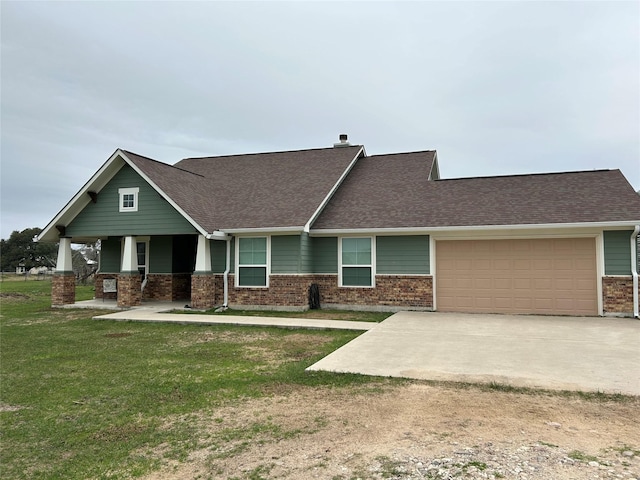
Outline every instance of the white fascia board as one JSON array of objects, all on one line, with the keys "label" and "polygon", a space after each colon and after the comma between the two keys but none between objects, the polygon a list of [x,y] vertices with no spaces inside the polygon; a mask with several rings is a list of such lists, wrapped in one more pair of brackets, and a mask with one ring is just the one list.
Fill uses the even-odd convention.
[{"label": "white fascia board", "polygon": [[[440,179],[438,162],[437,156],[437,152],[434,152],[434,158],[431,169],[429,173],[429,180],[438,180]],[[435,171],[435,175],[434,177],[434,173]]]},{"label": "white fascia board", "polygon": [[59,235],[55,227],[61,224],[66,226],[78,215],[91,200],[87,192],[92,191],[99,192],[115,175],[124,164],[123,152],[118,148],[99,169],[58,213],[47,225],[37,237],[37,241],[58,241]]},{"label": "white fascia board", "polygon": [[225,234],[238,235],[263,234],[269,233],[274,235],[292,233],[303,233],[305,227],[301,226],[294,226],[290,227],[272,227],[250,228],[224,229],[220,231]]},{"label": "white fascia board", "polygon": [[576,228],[608,228],[621,229],[627,227],[633,227],[639,223],[637,220],[636,221],[604,222],[567,223],[545,224],[494,225],[466,226],[426,227],[413,227],[361,229],[319,229],[310,231],[310,236],[330,236],[345,235],[368,234],[392,235],[413,234],[423,234],[453,232],[476,232],[502,230],[542,230]]},{"label": "white fascia board", "polygon": [[355,165],[363,152],[366,158],[366,153],[363,146],[362,146],[337,181],[323,200],[317,208],[311,217],[306,223],[304,227],[304,232],[309,233],[311,224],[314,222],[321,213],[346,177]]},{"label": "white fascia board", "polygon": [[156,184],[128,158],[124,152],[120,152],[126,163],[132,168],[163,198],[174,208],[201,234],[205,236],[209,233],[203,228],[180,207]]}]

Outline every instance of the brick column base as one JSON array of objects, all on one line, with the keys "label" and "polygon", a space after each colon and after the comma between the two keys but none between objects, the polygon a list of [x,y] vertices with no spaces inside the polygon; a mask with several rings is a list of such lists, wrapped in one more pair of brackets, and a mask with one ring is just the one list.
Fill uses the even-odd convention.
[{"label": "brick column base", "polygon": [[195,309],[209,309],[215,306],[215,292],[216,294],[215,277],[213,274],[192,274],[191,279],[191,307]]},{"label": "brick column base", "polygon": [[620,314],[633,314],[633,281],[632,276],[625,276],[611,277],[602,277],[603,297],[603,309],[605,313]]},{"label": "brick column base", "polygon": [[51,298],[52,306],[56,306],[75,303],[75,275],[72,273],[55,273],[52,279],[52,293]]},{"label": "brick column base", "polygon": [[117,291],[118,289],[117,300],[117,305],[120,307],[127,307],[140,305],[142,300],[141,283],[141,278],[138,272],[135,272],[131,274],[120,274],[118,277]]}]

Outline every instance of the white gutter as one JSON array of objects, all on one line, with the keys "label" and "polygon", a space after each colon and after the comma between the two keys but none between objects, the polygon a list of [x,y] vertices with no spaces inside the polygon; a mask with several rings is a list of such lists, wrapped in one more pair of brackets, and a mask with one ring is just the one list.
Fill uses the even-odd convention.
[{"label": "white gutter", "polygon": [[208,234],[205,235],[206,238],[210,240],[228,240],[226,239],[230,237],[226,233],[218,230],[217,230],[212,233]]},{"label": "white gutter", "polygon": [[543,230],[565,228],[596,228],[635,227],[639,221],[612,222],[596,222],[541,224],[492,225],[466,226],[421,227],[372,228],[340,229],[313,229],[309,232],[311,236],[329,236],[353,234],[397,234],[420,233],[452,232],[461,231],[467,232],[472,231],[518,230]]},{"label": "white gutter", "polygon": [[231,236],[227,236],[226,241],[226,268],[223,274],[223,286],[224,284],[223,290],[224,294],[223,301],[223,308],[228,308],[228,276],[230,271],[231,243]]},{"label": "white gutter", "polygon": [[631,249],[631,267],[633,282],[633,315],[635,318],[639,318],[639,302],[638,287],[637,246],[637,242],[638,236],[640,232],[640,225],[636,225],[634,230],[630,237]]},{"label": "white gutter", "polygon": [[290,227],[271,227],[249,228],[223,229],[226,233],[234,235],[243,234],[251,234],[274,233],[274,234],[281,233],[302,233],[304,228],[303,226],[294,226]]}]

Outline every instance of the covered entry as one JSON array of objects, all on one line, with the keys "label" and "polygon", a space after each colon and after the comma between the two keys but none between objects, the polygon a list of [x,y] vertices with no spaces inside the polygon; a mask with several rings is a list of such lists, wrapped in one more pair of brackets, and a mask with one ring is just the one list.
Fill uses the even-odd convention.
[{"label": "covered entry", "polygon": [[551,239],[459,240],[436,241],[436,309],[442,311],[497,313],[520,313],[586,315],[598,315],[596,253],[595,238],[555,238]]}]

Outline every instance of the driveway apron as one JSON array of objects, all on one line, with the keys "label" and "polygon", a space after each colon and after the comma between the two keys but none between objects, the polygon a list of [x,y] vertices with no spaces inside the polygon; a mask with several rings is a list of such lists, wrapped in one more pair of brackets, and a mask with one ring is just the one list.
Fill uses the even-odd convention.
[{"label": "driveway apron", "polygon": [[311,371],[321,370],[418,379],[496,383],[515,386],[562,390],[594,391],[640,395],[640,321],[626,318],[570,317],[439,313],[425,312],[399,312],[307,369]]}]

